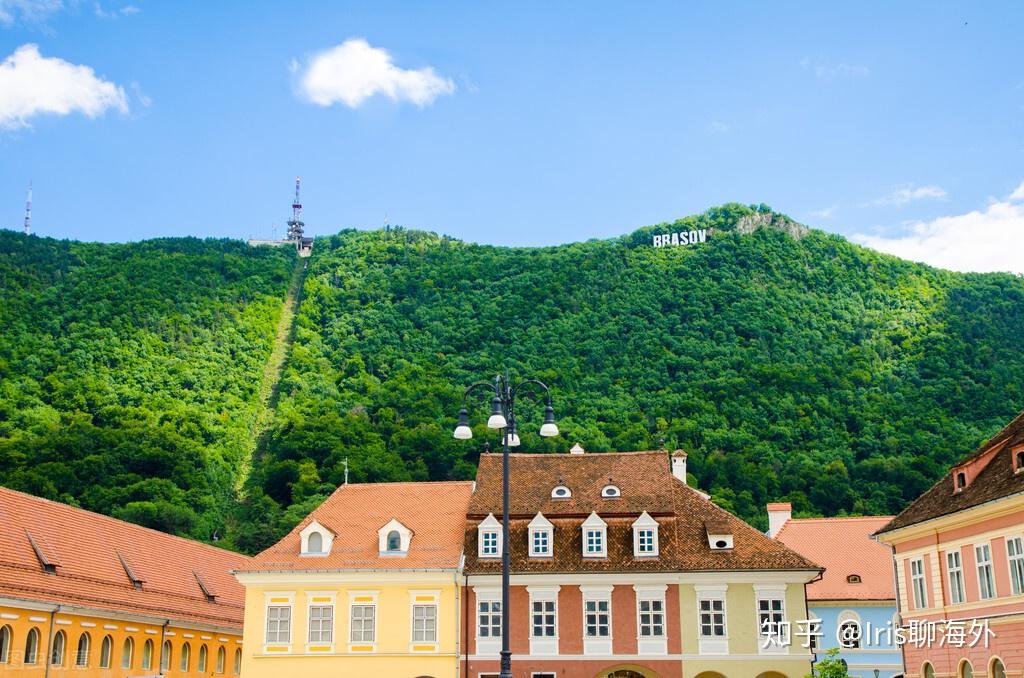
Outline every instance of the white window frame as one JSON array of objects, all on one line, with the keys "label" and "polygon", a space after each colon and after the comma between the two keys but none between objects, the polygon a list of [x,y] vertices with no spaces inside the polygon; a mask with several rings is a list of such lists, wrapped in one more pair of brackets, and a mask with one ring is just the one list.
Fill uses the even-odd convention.
[{"label": "white window frame", "polygon": [[[995,580],[991,544],[989,542],[974,545],[975,559],[979,590],[979,600],[990,600],[997,597],[996,583]],[[982,561],[981,557],[982,552],[986,554],[986,560]],[[986,588],[987,588],[989,595],[985,596]]]},{"label": "white window frame", "polygon": [[[300,531],[300,557],[325,557],[330,554],[333,542],[334,534],[315,519]],[[322,550],[317,552],[309,552],[309,537],[315,533],[319,534],[322,539]]]},{"label": "white window frame", "polygon": [[[528,586],[527,591],[529,595],[529,626],[530,654],[537,656],[552,656],[558,654],[559,644],[559,620],[558,597],[561,586],[557,585],[551,586]],[[536,613],[534,609],[535,603],[544,606],[550,605],[554,608],[551,613],[554,617],[553,628],[553,635],[535,635],[534,617]],[[545,608],[540,614],[546,617],[549,613]],[[546,622],[541,625],[547,627]]]},{"label": "white window frame", "polygon": [[1011,585],[1011,592],[1014,596],[1024,594],[1024,539],[1020,536],[1006,537],[1006,544],[1007,556]]},{"label": "white window frame", "polygon": [[[580,586],[583,600],[583,625],[584,655],[589,656],[612,655],[614,625],[613,621],[612,598],[613,586]],[[587,636],[587,618],[588,614],[587,603],[594,603],[596,608],[602,602],[607,605],[607,636]],[[589,614],[599,615],[604,614],[598,609]]]},{"label": "white window frame", "polygon": [[[478,526],[478,558],[485,559],[501,558],[502,554],[502,530],[501,523],[495,518],[493,514],[489,514]],[[494,540],[494,553],[488,552],[485,548],[485,536],[493,536]]]},{"label": "white window frame", "polygon": [[929,599],[927,583],[925,575],[924,561],[923,557],[910,559],[911,584],[914,609],[927,609],[929,606]]},{"label": "white window frame", "polygon": [[[596,512],[592,512],[585,522],[581,525],[582,535],[582,545],[581,543],[582,555],[585,558],[607,558],[607,524],[598,516]],[[592,533],[596,535],[596,539],[599,543],[601,549],[595,550],[590,550],[590,537]]]},{"label": "white window frame", "polygon": [[[645,655],[651,654],[660,655],[667,655],[668,622],[669,618],[666,600],[667,585],[633,585],[636,596],[636,613],[638,654]],[[652,616],[650,625],[654,626],[653,615],[660,615],[661,635],[642,635],[643,628],[642,617],[645,613],[642,610],[644,602],[648,604],[653,608],[646,613]],[[660,611],[653,611],[654,604],[660,605]]]},{"label": "white window frame", "polygon": [[[695,589],[697,597],[697,618],[698,650],[700,655],[724,655],[729,653],[729,640],[728,607],[726,596],[728,585],[695,585]],[[721,603],[721,611],[724,636],[710,635],[703,635],[703,612],[701,608],[701,601],[707,601],[711,606],[716,601]],[[712,609],[707,613],[712,615],[712,633],[714,629],[714,616],[716,612]]]},{"label": "white window frame", "polygon": [[[376,652],[379,636],[377,627],[379,622],[378,605],[379,592],[374,590],[366,591],[348,591],[348,607],[347,612],[348,624],[347,643],[349,652],[360,654],[361,653]],[[357,607],[362,608],[368,607],[373,609],[372,617],[371,640],[362,639],[353,641],[353,635],[355,631],[355,621],[354,612]],[[361,634],[365,636],[365,616],[360,620],[364,626],[360,630]]]},{"label": "white window frame", "polygon": [[[311,653],[333,652],[336,640],[337,609],[336,602],[336,593],[329,591],[311,591],[306,593],[306,619],[307,623],[306,634],[306,652]],[[330,608],[329,640],[313,640],[312,635],[312,612],[313,608]],[[320,633],[323,634],[322,619]],[[321,649],[325,647],[329,649]]]},{"label": "white window frame", "polygon": [[[755,613],[759,653],[764,654],[788,653],[790,640],[787,624],[786,586],[782,585],[763,586],[755,585]],[[761,609],[762,603],[768,603],[769,609],[767,613],[773,617],[777,614],[781,615],[777,637],[780,641],[771,643],[765,648],[767,636],[764,629]],[[781,602],[781,610],[774,609],[774,603]]]},{"label": "white window frame", "polygon": [[[264,598],[264,626],[263,643],[264,651],[269,647],[279,648],[283,646],[287,648],[287,652],[291,652],[291,647],[294,636],[294,614],[295,592],[266,592]],[[270,608],[284,608],[288,610],[287,617],[288,630],[286,639],[282,641],[279,635],[276,641],[270,641]],[[277,619],[278,625],[277,633],[280,633],[280,619]]]},{"label": "white window frame", "polygon": [[[439,648],[440,610],[440,590],[410,590],[409,614],[410,622],[409,649],[411,653],[437,652]],[[433,608],[433,638],[417,640],[416,636],[417,608]],[[424,618],[424,631],[426,631],[427,619]]]},{"label": "white window frame", "polygon": [[962,556],[960,548],[945,551],[947,575],[950,594],[950,604],[960,604],[966,602],[966,594],[963,571]]},{"label": "white window frame", "polygon": [[[412,531],[396,519],[392,518],[388,523],[381,527],[378,531],[379,553],[382,556],[397,557],[407,556],[413,535]],[[397,532],[399,537],[399,546],[398,550],[392,550],[388,549],[388,536],[393,532]]]},{"label": "white window frame", "polygon": [[[841,653],[851,650],[867,649],[867,643],[868,639],[864,637],[864,627],[860,616],[855,610],[843,610],[837,617],[837,639]],[[843,640],[844,636],[841,631],[845,624],[855,624],[859,636],[855,639],[851,639],[856,645],[844,645]]]},{"label": "white window frame", "polygon": [[[549,558],[553,557],[553,525],[542,513],[538,512],[528,526],[529,554],[530,558]],[[546,542],[546,550],[537,550],[536,539],[538,536],[543,537]]]},{"label": "white window frame", "polygon": [[[501,634],[505,631],[501,627],[501,615],[500,608],[502,596],[500,587],[474,587],[475,603],[473,613],[473,626],[477,655],[492,655],[497,659],[501,646]],[[495,614],[491,606],[497,603],[499,621],[498,626],[499,634],[480,637],[480,626],[481,606],[484,602],[489,606],[487,614],[490,618]],[[493,632],[493,625],[488,623],[487,628]]]},{"label": "white window frame", "polygon": [[[658,557],[660,553],[659,536],[659,524],[645,511],[632,523],[633,537],[633,549],[635,558],[651,558]],[[652,550],[641,550],[641,537],[643,533],[649,531],[652,533]]]}]

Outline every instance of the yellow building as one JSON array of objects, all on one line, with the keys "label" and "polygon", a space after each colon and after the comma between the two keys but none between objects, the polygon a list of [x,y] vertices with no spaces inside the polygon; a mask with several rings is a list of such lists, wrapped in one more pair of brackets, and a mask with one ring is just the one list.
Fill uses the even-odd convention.
[{"label": "yellow building", "polygon": [[30,678],[119,678],[158,675],[189,677],[239,674],[241,665],[241,627],[244,592],[230,571],[247,565],[248,557],[0,487],[0,674]]},{"label": "yellow building", "polygon": [[454,678],[458,675],[460,646],[460,568],[466,511],[473,486],[471,482],[345,484],[282,540],[234,573],[246,590],[242,670],[248,678],[371,676],[378,678],[424,676]]}]

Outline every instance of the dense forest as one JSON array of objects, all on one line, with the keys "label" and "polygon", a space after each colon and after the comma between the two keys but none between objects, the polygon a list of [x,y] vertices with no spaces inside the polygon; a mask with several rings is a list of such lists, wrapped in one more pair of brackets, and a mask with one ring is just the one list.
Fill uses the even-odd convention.
[{"label": "dense forest", "polygon": [[[542,248],[493,247],[410,230],[346,231],[317,241],[309,263],[269,426],[258,442],[254,430],[276,325],[296,262],[293,253],[224,241],[164,240],[124,245],[71,243],[0,233],[0,483],[164,529],[252,552],[267,546],[343,480],[346,460],[351,482],[472,477],[481,450],[500,441],[485,428],[486,400],[471,402],[475,438],[464,442],[450,436],[466,385],[508,369],[514,377],[539,377],[551,386],[562,437],[540,439],[542,403],[520,403],[522,451],[564,452],[577,441],[591,452],[682,447],[690,453],[691,480],[723,506],[764,528],[763,503],[789,498],[798,514],[892,513],[923,491],[955,460],[1024,407],[1024,278],[1008,275],[955,274],[885,256],[798,225],[762,206],[732,205],[618,238]],[[652,234],[710,228],[708,242],[688,247],[653,248]]]},{"label": "dense forest", "polygon": [[0,452],[0,482],[9,487],[88,508],[160,529],[210,540],[219,535],[234,502],[238,470],[253,447],[252,430],[264,366],[273,346],[275,327],[296,261],[292,250],[250,249],[242,242],[169,238],[125,245],[90,244],[53,240],[0,231]]}]

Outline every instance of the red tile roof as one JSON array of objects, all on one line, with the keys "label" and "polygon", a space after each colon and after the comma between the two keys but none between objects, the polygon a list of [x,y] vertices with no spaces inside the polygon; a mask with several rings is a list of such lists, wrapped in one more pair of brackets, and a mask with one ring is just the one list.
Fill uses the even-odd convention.
[{"label": "red tile roof", "polygon": [[[342,485],[335,492],[279,542],[255,557],[245,570],[264,571],[361,569],[456,569],[460,563],[466,512],[473,486],[469,481],[443,482],[383,483]],[[407,557],[380,556],[378,530],[395,518],[413,533]],[[314,520],[335,534],[330,554],[322,557],[300,556],[300,532]]]},{"label": "red tile roof", "polygon": [[[241,632],[245,591],[230,572],[245,565],[249,557],[54,502],[0,487],[0,596],[168,619],[178,623],[209,625]],[[208,601],[197,580],[197,573],[216,595],[215,602]],[[47,574],[28,535],[56,573]],[[122,560],[137,580],[142,580],[141,590],[136,590]]]},{"label": "red tile roof", "polygon": [[[826,568],[822,579],[807,586],[807,600],[895,600],[890,548],[871,539],[871,535],[890,520],[891,516],[857,517],[794,519],[787,521],[777,535],[776,540]],[[862,583],[848,583],[849,575],[859,575]]]}]

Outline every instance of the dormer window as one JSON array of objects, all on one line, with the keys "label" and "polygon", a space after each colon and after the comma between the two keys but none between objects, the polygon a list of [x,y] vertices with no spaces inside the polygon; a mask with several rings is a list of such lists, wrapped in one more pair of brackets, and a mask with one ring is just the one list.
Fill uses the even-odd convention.
[{"label": "dormer window", "polygon": [[962,471],[956,473],[955,488],[955,492],[959,492],[963,490],[967,485],[967,480],[966,473]]},{"label": "dormer window", "polygon": [[554,499],[567,499],[571,498],[571,490],[566,486],[561,484],[552,489],[551,496]]},{"label": "dormer window", "polygon": [[658,524],[645,510],[632,525],[633,533],[634,556],[639,558],[646,557],[655,557],[659,555],[659,543]]},{"label": "dormer window", "polygon": [[1015,473],[1024,473],[1024,445],[1015,447],[1012,451],[1014,463],[1014,469]]},{"label": "dormer window", "polygon": [[314,519],[310,524],[300,531],[300,555],[316,557],[317,556],[325,556],[330,553],[334,536],[334,533]]},{"label": "dormer window", "polygon": [[493,514],[489,514],[486,519],[479,524],[478,529],[478,558],[497,558],[501,556],[501,540],[502,534],[501,525],[494,516]]},{"label": "dormer window", "polygon": [[847,582],[851,584],[858,584],[862,583],[862,579],[860,575],[855,574],[851,574],[847,576]]},{"label": "dormer window", "polygon": [[593,511],[588,518],[581,526],[582,532],[582,556],[591,558],[600,557],[607,557],[607,524]]},{"label": "dormer window", "polygon": [[621,498],[621,493],[618,487],[614,484],[610,484],[605,486],[602,490],[601,495],[604,498]]},{"label": "dormer window", "polygon": [[396,519],[394,518],[378,530],[379,551],[381,556],[404,556],[408,554],[409,549],[413,535],[412,531]]},{"label": "dormer window", "polygon": [[726,520],[705,521],[705,526],[709,547],[713,550],[727,550],[733,548],[733,536],[731,527]]},{"label": "dormer window", "polygon": [[553,554],[553,524],[539,512],[529,524],[529,554],[531,558],[540,558],[551,557]]}]

